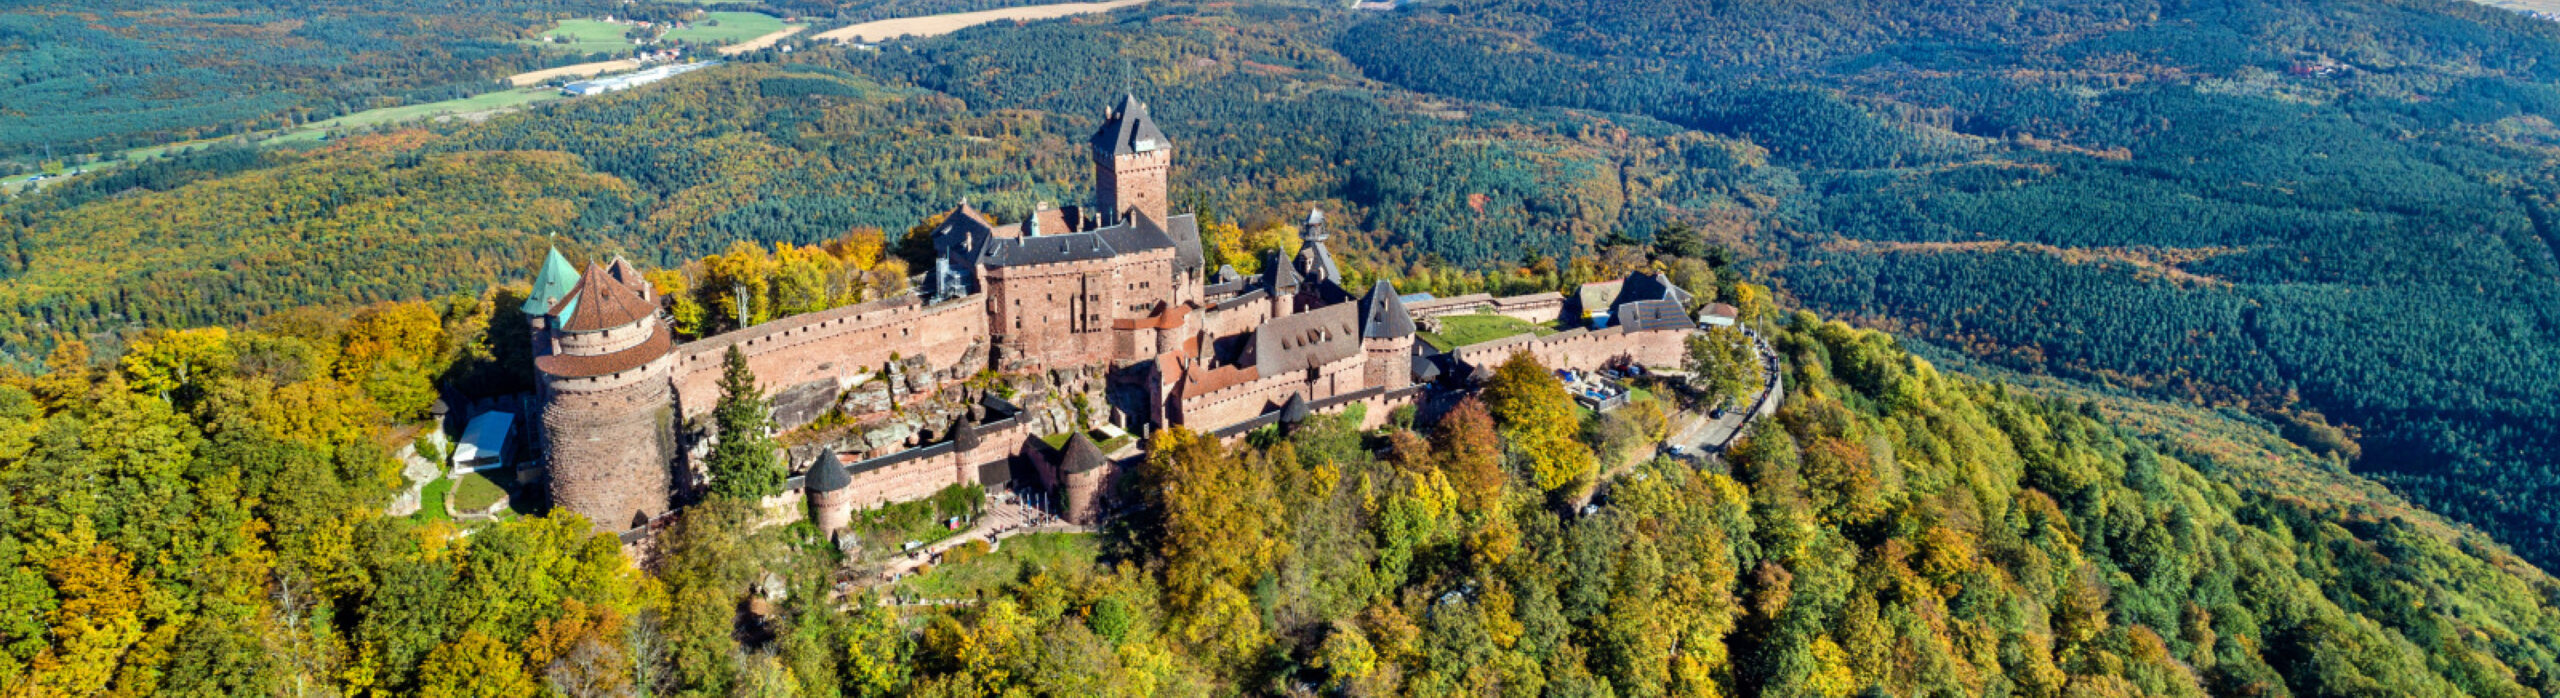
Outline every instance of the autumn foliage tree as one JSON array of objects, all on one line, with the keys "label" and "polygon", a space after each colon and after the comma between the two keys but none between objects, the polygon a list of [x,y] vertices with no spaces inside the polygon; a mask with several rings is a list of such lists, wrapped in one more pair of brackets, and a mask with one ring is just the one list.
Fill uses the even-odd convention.
[{"label": "autumn foliage tree", "polygon": [[1581,420],[1570,395],[1552,372],[1526,352],[1518,352],[1502,363],[1482,393],[1504,443],[1529,463],[1532,483],[1542,491],[1553,492],[1592,476],[1598,462],[1589,448],[1577,441]]}]

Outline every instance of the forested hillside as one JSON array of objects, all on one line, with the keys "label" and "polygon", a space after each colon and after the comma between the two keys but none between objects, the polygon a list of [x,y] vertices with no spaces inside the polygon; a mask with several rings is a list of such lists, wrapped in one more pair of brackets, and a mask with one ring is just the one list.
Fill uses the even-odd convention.
[{"label": "forested hillside", "polygon": [[13,2],[0,17],[0,166],[0,172],[32,167],[36,161],[239,134],[326,119],[379,106],[433,102],[489,91],[506,75],[577,56],[548,56],[527,42],[555,17],[614,11],[614,4],[581,0],[433,0],[407,3],[382,0],[219,0],[179,3],[114,0],[49,1]]},{"label": "forested hillside", "polygon": [[[1111,96],[1133,89],[1151,102],[1178,146],[1174,194],[1226,231],[1254,236],[1320,205],[1342,222],[1338,245],[1355,273],[1400,279],[1419,291],[1470,292],[1513,277],[1568,281],[1609,238],[1643,240],[1670,223],[1693,229],[1801,303],[2012,367],[2249,413],[2429,507],[2488,530],[2538,564],[2560,564],[2560,414],[2560,271],[2554,237],[2560,26],[2450,0],[2124,4],[2029,0],[1804,3],[1449,1],[1383,14],[1269,3],[1159,3],[1065,22],[991,25],[878,51],[821,49],[698,73],[635,92],[564,101],[483,123],[435,125],[436,134],[313,151],[215,155],[0,204],[0,236],[15,247],[0,275],[8,360],[30,368],[58,338],[82,335],[104,347],[138,327],[239,322],[303,302],[357,303],[521,279],[540,237],[557,232],[573,250],[672,266],[744,242],[818,244],[862,228],[902,231],[966,198],[1002,216],[1090,196],[1082,142]],[[349,190],[263,211],[282,173],[382,167],[403,196],[430,203],[365,211],[379,191]],[[315,230],[366,219],[345,234],[366,252],[326,275],[241,230]],[[172,247],[115,251],[95,263],[66,253],[87,237]],[[437,163],[514,173],[488,183],[433,175]],[[289,285],[265,282],[268,259],[303,269]],[[496,207],[440,210],[435,203],[493,195]],[[128,214],[127,206],[169,206],[167,221]]]},{"label": "forested hillside", "polygon": [[[1074,203],[1090,199],[1091,162],[1081,146],[1119,82],[1112,67],[1023,76],[1029,86],[1066,78],[1093,92],[1057,96],[1044,109],[979,106],[1008,98],[982,92],[1013,87],[906,82],[934,63],[856,67],[840,51],[792,65],[737,65],[691,74],[641,91],[549,103],[521,114],[306,151],[218,151],[82,179],[0,204],[0,239],[15,246],[0,268],[0,330],[8,360],[30,367],[57,337],[243,321],[298,304],[367,302],[523,281],[545,235],[581,254],[623,254],[653,266],[672,266],[743,242],[821,244],[861,227],[900,232],[963,201],[1014,218],[1041,202]],[[1150,93],[1180,149],[1174,190],[1213,222],[1258,225],[1301,216],[1314,203],[1345,217],[1366,214],[1397,231],[1374,235],[1400,250],[1373,258],[1400,271],[1429,257],[1480,261],[1572,252],[1622,227],[1650,228],[1675,206],[1735,206],[1738,180],[1758,175],[1750,148],[1637,117],[1631,128],[1588,116],[1503,111],[1479,116],[1413,114],[1348,85],[1353,77],[1217,68]],[[1118,42],[1162,34],[1198,43],[1215,65],[1264,65],[1286,33],[1216,12],[1188,31],[1062,24],[1030,26],[1061,55],[1105,65]],[[89,257],[76,253],[102,240],[128,246]]]},{"label": "forested hillside", "polygon": [[1608,3],[1456,0],[1357,24],[1333,44],[1371,76],[1417,90],[1526,106],[1545,105],[1640,113],[1761,145],[1808,190],[1774,222],[1765,269],[1800,300],[2027,370],[2050,372],[2298,421],[2329,450],[2437,510],[2486,527],[2545,566],[2560,560],[2560,445],[2550,427],[2560,396],[2560,266],[2554,263],[2554,116],[2560,116],[2560,25],[2461,1],[2377,0],[2312,4],[1989,0],[1943,3]]},{"label": "forested hillside", "polygon": [[[1148,502],[1105,534],[1101,564],[1028,566],[966,605],[894,606],[866,592],[830,594],[839,552],[804,525],[756,529],[742,504],[718,499],[685,511],[644,574],[572,516],[457,525],[381,516],[422,386],[503,365],[488,328],[517,299],[499,296],[374,306],[348,319],[315,312],[256,330],[155,333],[111,360],[65,344],[41,376],[0,371],[0,691],[13,695],[378,693],[441,696],[1001,695],[1472,694],[1531,695],[2546,695],[2560,690],[2560,586],[2484,540],[2382,499],[2301,491],[2322,460],[2244,425],[2214,435],[2262,445],[2249,467],[2292,475],[2276,483],[2236,476],[2213,441],[2140,436],[2098,416],[2133,408],[2194,415],[2193,409],[2122,398],[2105,407],[1943,373],[1877,334],[1800,313],[1770,330],[1788,366],[1791,400],[1720,465],[1628,461],[1601,416],[1571,430],[1572,403],[1544,367],[1515,358],[1484,396],[1435,419],[1364,433],[1331,416],[1231,447],[1175,429],[1159,434],[1127,493]],[[1572,501],[1595,483],[1602,491],[1587,510]]]}]

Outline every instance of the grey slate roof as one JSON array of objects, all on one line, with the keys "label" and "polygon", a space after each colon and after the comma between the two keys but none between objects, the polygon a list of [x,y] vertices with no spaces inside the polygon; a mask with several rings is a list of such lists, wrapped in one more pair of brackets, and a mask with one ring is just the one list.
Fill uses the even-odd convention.
[{"label": "grey slate roof", "polygon": [[980,264],[991,267],[1033,265],[1110,258],[1117,255],[1119,251],[1109,245],[1105,238],[1097,234],[1082,233],[1021,238],[995,238],[990,240],[978,260]]},{"label": "grey slate roof", "polygon": [[1104,123],[1092,139],[1092,146],[1097,153],[1113,156],[1131,155],[1169,148],[1172,144],[1155,123],[1144,104],[1131,95],[1125,95],[1120,104],[1109,112]]},{"label": "grey slate roof", "polygon": [[1180,256],[1176,241],[1163,226],[1141,214],[1117,225],[1084,232],[1017,237],[994,237],[986,240],[984,250],[977,258],[978,263],[990,267],[1020,266],[1100,259],[1156,249],[1175,248]]},{"label": "grey slate roof", "polygon": [[1267,286],[1273,294],[1295,294],[1302,279],[1295,269],[1293,264],[1283,257],[1280,251],[1274,250],[1269,253],[1266,272]]},{"label": "grey slate roof", "polygon": [[1297,262],[1301,274],[1307,279],[1311,281],[1339,284],[1343,278],[1335,259],[1321,240],[1311,240],[1301,251]]},{"label": "grey slate roof", "polygon": [[1284,423],[1294,424],[1303,422],[1311,416],[1312,411],[1303,394],[1293,393],[1280,411],[1279,419]]},{"label": "grey slate roof", "polygon": [[1380,280],[1374,283],[1367,296],[1361,302],[1362,337],[1386,339],[1409,337],[1417,331],[1409,311],[1404,305],[1390,282]]},{"label": "grey slate roof", "polygon": [[1279,317],[1267,322],[1254,332],[1254,363],[1263,377],[1318,367],[1356,355],[1361,351],[1358,305],[1343,303]]},{"label": "grey slate roof", "polygon": [[1191,214],[1171,215],[1165,223],[1166,232],[1176,246],[1176,272],[1197,273],[1205,267],[1205,256],[1196,218]]},{"label": "grey slate roof", "polygon": [[1072,436],[1065,446],[1062,467],[1065,473],[1083,473],[1102,467],[1108,460],[1095,443],[1081,431]]},{"label": "grey slate roof", "polygon": [[1624,307],[1631,303],[1654,300],[1667,300],[1683,307],[1693,297],[1687,292],[1677,287],[1661,274],[1640,273],[1628,276],[1621,286],[1618,295],[1610,304],[1613,315],[1624,315],[1626,311]]},{"label": "grey slate roof", "polygon": [[1695,329],[1696,324],[1686,313],[1683,305],[1677,301],[1665,299],[1632,302],[1620,306],[1613,318],[1615,323],[1629,331],[1672,330]]},{"label": "grey slate roof", "polygon": [[804,491],[808,493],[820,493],[840,490],[850,485],[850,474],[833,449],[821,449],[805,474]]},{"label": "grey slate roof", "polygon": [[1097,229],[1090,232],[1102,236],[1116,249],[1123,253],[1130,253],[1158,249],[1179,247],[1177,241],[1160,222],[1150,219],[1142,212],[1138,212],[1128,220],[1116,225]]},{"label": "grey slate roof", "polygon": [[994,225],[964,201],[947,214],[942,222],[931,234],[938,255],[952,257],[957,261],[964,262],[973,261],[993,235]]}]

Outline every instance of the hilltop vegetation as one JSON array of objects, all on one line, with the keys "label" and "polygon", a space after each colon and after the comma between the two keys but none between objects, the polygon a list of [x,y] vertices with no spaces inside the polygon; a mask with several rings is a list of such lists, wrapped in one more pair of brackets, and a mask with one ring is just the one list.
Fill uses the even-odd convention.
[{"label": "hilltop vegetation", "polygon": [[[628,194],[556,198],[572,209],[517,225],[516,248],[492,240],[442,243],[445,226],[384,225],[392,240],[366,264],[408,265],[407,287],[439,292],[520,278],[522,271],[463,250],[523,249],[533,234],[573,234],[580,254],[626,254],[665,267],[748,242],[803,245],[839,240],[850,230],[901,231],[963,199],[1017,217],[1038,201],[1078,202],[1090,197],[1083,143],[1104,101],[1132,84],[1153,104],[1180,151],[1173,188],[1213,236],[1266,236],[1311,205],[1339,220],[1337,246],[1361,278],[1393,278],[1402,290],[1459,293],[1553,288],[1634,268],[1607,251],[1678,224],[1799,302],[1998,364],[2249,413],[2426,506],[2485,529],[2540,564],[2560,563],[2560,264],[2547,223],[2560,190],[2549,165],[2560,28],[2479,6],[2433,0],[2360,0],[2314,8],[2266,0],[2230,4],[1973,0],[1914,8],[1897,3],[1458,1],[1384,14],[1262,4],[1160,2],[1099,18],[984,27],[883,51],[804,51],[403,141],[422,159],[466,156],[555,163],[523,185],[572,192],[611,180]],[[138,322],[238,322],[297,302],[363,302],[383,297],[328,286],[271,286],[219,264],[186,264],[197,295],[126,300],[180,271],[139,261],[85,267],[36,253],[57,221],[94,221],[105,240],[148,240],[123,199],[65,191],[0,204],[0,229],[19,243],[0,295],[12,301],[10,360],[29,367],[63,333],[130,331]],[[169,179],[263,179],[265,167],[326,167],[360,149],[264,154],[254,165],[170,165]],[[226,228],[179,235],[193,260],[232,259],[252,245]],[[341,202],[317,200],[270,214],[284,221],[331,219]]]},{"label": "hilltop vegetation", "polygon": [[[572,515],[478,524],[379,516],[398,479],[390,453],[425,386],[523,362],[493,353],[511,297],[376,306],[347,321],[316,313],[260,331],[157,333],[109,362],[66,344],[43,376],[0,373],[0,626],[0,691],[36,695],[181,691],[262,695],[300,690],[436,695],[929,695],[1065,694],[1956,695],[2531,695],[2560,689],[2560,585],[2480,539],[2376,500],[2309,498],[2174,455],[2209,444],[2137,436],[2098,417],[2098,407],[1943,373],[1877,334],[1799,314],[1769,332],[1787,362],[1792,399],[1717,468],[1653,460],[1598,482],[1598,467],[1621,458],[1598,423],[1559,430],[1547,414],[1572,407],[1543,366],[1515,358],[1488,394],[1430,422],[1364,434],[1337,416],[1231,447],[1176,429],[1160,433],[1124,494],[1149,502],[1100,538],[1100,552],[1025,558],[969,606],[894,607],[828,596],[838,553],[803,525],[754,529],[756,514],[724,499],[687,509],[645,575]],[[2225,432],[2268,446],[2259,468],[2317,467],[2314,456],[2244,427]],[[1595,483],[1606,487],[1588,511],[1573,500]],[[780,577],[780,600],[763,599],[765,573]]]},{"label": "hilltop vegetation", "polygon": [[382,0],[223,0],[177,4],[115,0],[17,3],[0,20],[0,108],[0,163],[31,167],[49,151],[58,158],[239,134],[322,120],[379,106],[433,102],[491,91],[497,78],[550,61],[531,45],[515,43],[547,25],[547,13],[601,13],[611,5],[570,0],[433,0],[407,3]]},{"label": "hilltop vegetation", "polygon": [[1807,190],[1773,222],[1764,269],[1800,300],[2029,371],[2047,372],[2300,422],[2307,438],[2432,508],[2487,528],[2545,566],[2560,560],[2560,447],[2548,426],[2560,404],[2560,269],[2549,224],[2560,185],[2553,169],[2560,27],[2502,10],[2437,0],[2373,0],[2322,4],[1979,0],[1915,7],[1899,4],[1564,3],[1539,0],[1458,1],[1360,23],[1333,43],[1368,75],[1421,91],[1502,102],[1640,113],[1764,146]]}]

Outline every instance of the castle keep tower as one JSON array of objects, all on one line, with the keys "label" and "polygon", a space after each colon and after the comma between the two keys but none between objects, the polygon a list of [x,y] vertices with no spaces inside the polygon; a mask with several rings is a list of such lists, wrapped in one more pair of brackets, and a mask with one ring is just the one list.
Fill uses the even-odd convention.
[{"label": "castle keep tower", "polygon": [[1172,155],[1172,144],[1151,118],[1145,106],[1131,95],[1124,95],[1122,102],[1107,112],[1104,124],[1091,140],[1096,169],[1096,208],[1101,212],[1103,225],[1116,224],[1126,219],[1133,210],[1159,222],[1169,220],[1168,177]]},{"label": "castle keep tower", "polygon": [[674,346],[670,329],[658,316],[658,301],[636,267],[618,258],[610,266],[593,264],[568,293],[534,321],[543,433],[553,505],[588,517],[599,531],[626,531],[667,512],[674,422],[670,379]]}]

